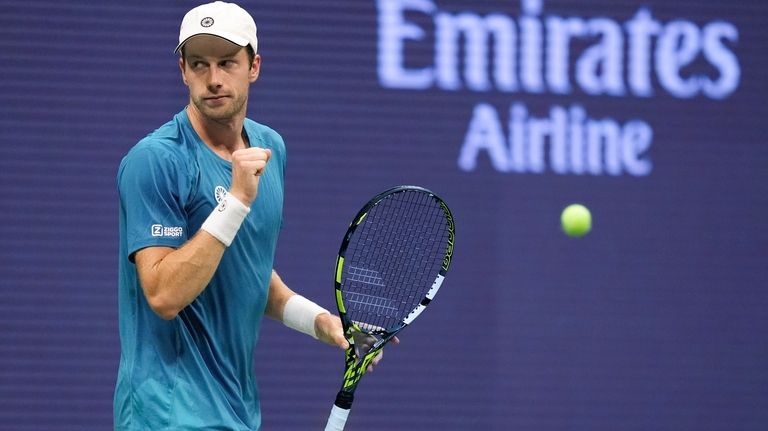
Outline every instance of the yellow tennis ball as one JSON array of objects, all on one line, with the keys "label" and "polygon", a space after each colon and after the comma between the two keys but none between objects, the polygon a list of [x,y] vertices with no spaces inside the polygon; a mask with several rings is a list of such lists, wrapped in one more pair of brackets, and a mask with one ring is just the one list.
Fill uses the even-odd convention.
[{"label": "yellow tennis ball", "polygon": [[581,237],[587,234],[591,230],[592,222],[591,212],[584,206],[580,204],[571,204],[564,209],[561,215],[561,225],[563,230],[568,236],[575,237]]}]

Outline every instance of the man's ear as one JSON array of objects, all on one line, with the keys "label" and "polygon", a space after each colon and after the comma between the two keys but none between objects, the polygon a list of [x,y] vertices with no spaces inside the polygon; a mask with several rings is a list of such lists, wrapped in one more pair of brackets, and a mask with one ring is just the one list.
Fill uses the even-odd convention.
[{"label": "man's ear", "polygon": [[260,71],[261,57],[257,54],[256,54],[251,65],[251,67],[249,71],[249,80],[251,83],[255,82],[258,78]]},{"label": "man's ear", "polygon": [[182,76],[182,80],[184,83],[184,84],[188,86],[188,83],[185,76],[185,62],[183,57],[180,57],[179,59],[179,63],[180,71]]}]

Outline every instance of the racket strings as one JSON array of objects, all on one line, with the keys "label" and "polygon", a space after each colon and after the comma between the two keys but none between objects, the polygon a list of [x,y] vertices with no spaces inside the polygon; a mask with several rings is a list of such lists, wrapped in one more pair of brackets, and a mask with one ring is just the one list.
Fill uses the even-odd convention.
[{"label": "racket strings", "polygon": [[407,191],[390,195],[371,208],[350,239],[346,253],[342,286],[343,297],[350,319],[356,322],[367,332],[392,328],[400,323],[423,299],[439,271],[444,256],[448,238],[446,217],[438,201],[429,194],[416,191]]}]

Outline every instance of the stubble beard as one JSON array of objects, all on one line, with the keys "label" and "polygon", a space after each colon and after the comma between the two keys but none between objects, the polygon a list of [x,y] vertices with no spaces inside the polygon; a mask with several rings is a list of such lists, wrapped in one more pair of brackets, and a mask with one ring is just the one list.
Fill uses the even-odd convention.
[{"label": "stubble beard", "polygon": [[232,98],[226,106],[215,108],[211,108],[207,106],[202,96],[194,97],[192,100],[198,111],[207,119],[220,123],[228,122],[238,117],[243,112],[247,99],[247,95],[239,95],[238,97]]}]

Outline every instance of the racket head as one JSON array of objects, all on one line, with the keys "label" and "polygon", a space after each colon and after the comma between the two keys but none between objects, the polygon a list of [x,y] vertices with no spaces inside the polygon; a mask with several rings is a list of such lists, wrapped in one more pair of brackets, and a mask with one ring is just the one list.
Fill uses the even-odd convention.
[{"label": "racket head", "polygon": [[404,185],[391,188],[377,195],[362,207],[350,225],[343,239],[337,259],[334,283],[338,310],[348,339],[356,332],[374,336],[378,341],[372,349],[382,345],[416,318],[435,296],[451,264],[455,234],[455,227],[450,209],[438,195],[424,187]]}]

